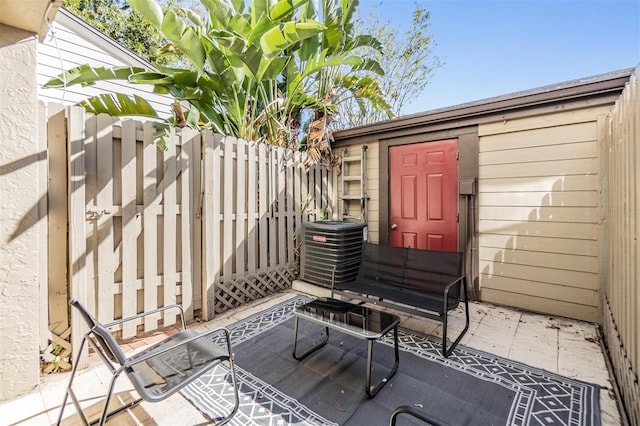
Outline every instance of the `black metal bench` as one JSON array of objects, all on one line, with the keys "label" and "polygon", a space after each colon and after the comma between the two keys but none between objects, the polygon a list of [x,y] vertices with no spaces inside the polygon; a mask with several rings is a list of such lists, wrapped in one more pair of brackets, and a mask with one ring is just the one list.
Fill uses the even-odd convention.
[{"label": "black metal bench", "polygon": [[[443,323],[442,350],[444,358],[448,357],[467,331],[469,326],[468,296],[466,279],[463,273],[463,262],[462,253],[425,250],[388,246],[365,242],[359,264],[358,275],[354,281],[336,283],[334,279],[336,270],[353,264],[350,260],[333,267],[331,296],[338,295],[397,309],[413,314],[437,320]],[[466,317],[465,327],[453,342],[447,348],[447,336],[448,312],[459,305],[463,291]]]}]

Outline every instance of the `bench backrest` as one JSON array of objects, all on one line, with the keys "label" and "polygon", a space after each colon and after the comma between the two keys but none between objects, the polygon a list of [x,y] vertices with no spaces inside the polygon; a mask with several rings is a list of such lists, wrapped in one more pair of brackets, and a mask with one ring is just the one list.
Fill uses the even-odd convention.
[{"label": "bench backrest", "polygon": [[[395,286],[412,290],[437,294],[442,294],[445,286],[463,275],[463,260],[461,252],[449,252],[425,250],[381,245],[365,242],[363,246],[363,253],[357,279],[380,281]],[[460,285],[452,286],[449,294],[450,302],[458,301],[460,297]]]}]

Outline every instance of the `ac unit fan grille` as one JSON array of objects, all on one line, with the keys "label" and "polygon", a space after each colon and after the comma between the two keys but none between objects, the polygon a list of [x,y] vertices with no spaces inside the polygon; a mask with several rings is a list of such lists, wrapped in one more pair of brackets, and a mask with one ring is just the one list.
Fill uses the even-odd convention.
[{"label": "ac unit fan grille", "polygon": [[301,279],[307,282],[325,287],[330,288],[332,272],[334,267],[348,262],[350,266],[337,268],[335,278],[337,284],[354,280],[357,276],[359,260],[361,256],[362,244],[365,234],[366,223],[328,221],[320,221],[318,222],[307,222],[303,224],[303,240],[301,260]]}]

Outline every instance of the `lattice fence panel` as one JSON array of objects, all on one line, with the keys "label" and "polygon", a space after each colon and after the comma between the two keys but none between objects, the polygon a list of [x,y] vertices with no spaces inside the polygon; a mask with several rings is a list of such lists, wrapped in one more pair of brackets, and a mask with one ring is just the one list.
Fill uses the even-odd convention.
[{"label": "lattice fence panel", "polygon": [[266,271],[244,276],[218,284],[215,288],[214,307],[214,312],[218,314],[253,301],[267,296],[271,294],[291,288],[292,281],[298,276],[298,272],[297,265],[289,265],[284,267],[280,267]]}]

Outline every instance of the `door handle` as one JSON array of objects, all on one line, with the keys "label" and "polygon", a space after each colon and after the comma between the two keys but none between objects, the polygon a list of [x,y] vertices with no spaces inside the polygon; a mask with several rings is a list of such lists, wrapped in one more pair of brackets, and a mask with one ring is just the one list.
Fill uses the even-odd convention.
[{"label": "door handle", "polygon": [[396,225],[395,223],[391,225],[391,230],[396,230],[398,226],[397,227],[397,223]]}]

